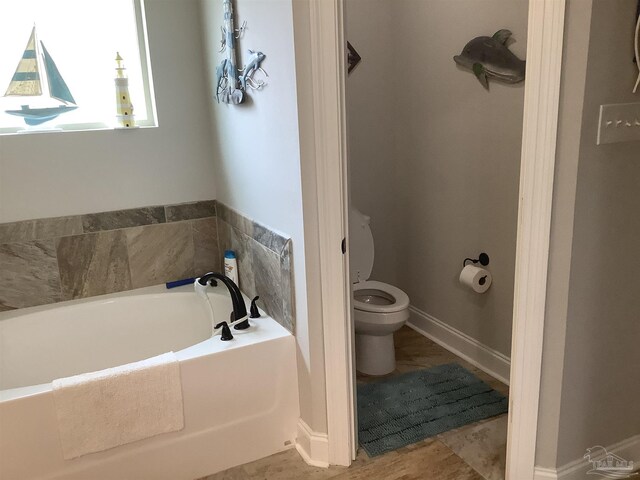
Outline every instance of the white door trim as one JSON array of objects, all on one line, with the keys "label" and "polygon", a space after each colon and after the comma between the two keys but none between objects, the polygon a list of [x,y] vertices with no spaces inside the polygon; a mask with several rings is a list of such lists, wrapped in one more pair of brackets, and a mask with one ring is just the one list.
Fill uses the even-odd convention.
[{"label": "white door trim", "polygon": [[[511,394],[507,459],[507,480],[533,479],[534,468],[549,246],[564,25],[565,0],[530,0],[525,105],[514,303],[514,323],[512,347]],[[355,446],[354,421],[354,391],[352,361],[352,334],[348,265],[337,247],[345,233],[347,213],[346,179],[345,65],[343,11],[343,0],[309,0],[310,16],[311,56],[314,80],[313,93],[318,210],[318,224],[321,264],[322,310],[323,317],[329,453],[329,463],[343,465],[350,463]]]},{"label": "white door trim", "polygon": [[527,74],[525,93],[520,189],[515,278],[510,387],[510,399],[506,475],[507,479],[532,479],[534,475],[545,312],[555,163],[564,31],[565,0],[530,0],[528,25]]},{"label": "white door trim", "polygon": [[347,230],[347,203],[346,150],[347,144],[346,125],[345,78],[345,59],[346,43],[344,39],[343,0],[310,0],[310,28],[311,62],[313,74],[313,105],[316,143],[315,148],[316,177],[318,196],[318,221],[321,289],[326,383],[328,458],[330,464],[349,466],[355,452],[354,375],[353,368],[353,328],[351,320],[351,291],[349,282],[348,257],[341,252],[341,244]]}]

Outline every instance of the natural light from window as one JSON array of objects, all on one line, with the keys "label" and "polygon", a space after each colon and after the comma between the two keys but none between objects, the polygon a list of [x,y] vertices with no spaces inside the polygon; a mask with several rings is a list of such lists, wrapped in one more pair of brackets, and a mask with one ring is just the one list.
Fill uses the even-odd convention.
[{"label": "natural light from window", "polygon": [[[142,2],[130,0],[20,0],[3,3],[0,18],[0,121],[0,133],[14,133],[20,130],[38,130],[57,129],[72,130],[115,127],[116,117],[116,98],[114,82],[116,75],[116,51],[122,56],[129,80],[129,90],[137,125],[148,126],[154,125],[150,72],[147,60]],[[28,126],[21,115],[23,107],[44,109],[51,108],[58,116],[37,126]],[[37,41],[36,48],[28,44],[35,25]],[[39,73],[32,72],[37,61]],[[7,114],[7,109],[19,114]]]}]

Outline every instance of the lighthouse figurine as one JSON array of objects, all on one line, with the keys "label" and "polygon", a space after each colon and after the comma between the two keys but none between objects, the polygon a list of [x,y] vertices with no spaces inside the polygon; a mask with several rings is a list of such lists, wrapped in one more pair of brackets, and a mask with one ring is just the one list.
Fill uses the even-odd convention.
[{"label": "lighthouse figurine", "polygon": [[118,51],[115,61],[116,60],[117,65],[116,69],[117,75],[115,79],[116,92],[117,120],[117,128],[135,128],[134,113],[133,115],[134,108],[131,102],[128,85],[128,79],[125,72],[126,69],[123,65],[123,60]]}]

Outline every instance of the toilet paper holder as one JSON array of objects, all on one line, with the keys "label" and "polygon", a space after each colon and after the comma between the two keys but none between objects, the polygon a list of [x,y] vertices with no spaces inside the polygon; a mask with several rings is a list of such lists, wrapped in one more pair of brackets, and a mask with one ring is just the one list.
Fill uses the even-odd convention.
[{"label": "toilet paper holder", "polygon": [[490,259],[487,253],[480,253],[479,257],[478,259],[466,258],[463,262],[463,269],[467,264],[467,262],[471,262],[474,264],[480,263],[483,267],[489,265]]}]

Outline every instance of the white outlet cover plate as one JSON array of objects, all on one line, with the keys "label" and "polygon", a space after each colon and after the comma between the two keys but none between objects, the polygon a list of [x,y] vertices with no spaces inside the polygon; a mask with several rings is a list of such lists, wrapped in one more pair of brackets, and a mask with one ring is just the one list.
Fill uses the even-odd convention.
[{"label": "white outlet cover plate", "polygon": [[600,109],[600,118],[599,123],[597,145],[636,141],[640,141],[640,103],[629,103],[625,104],[602,105]]}]

